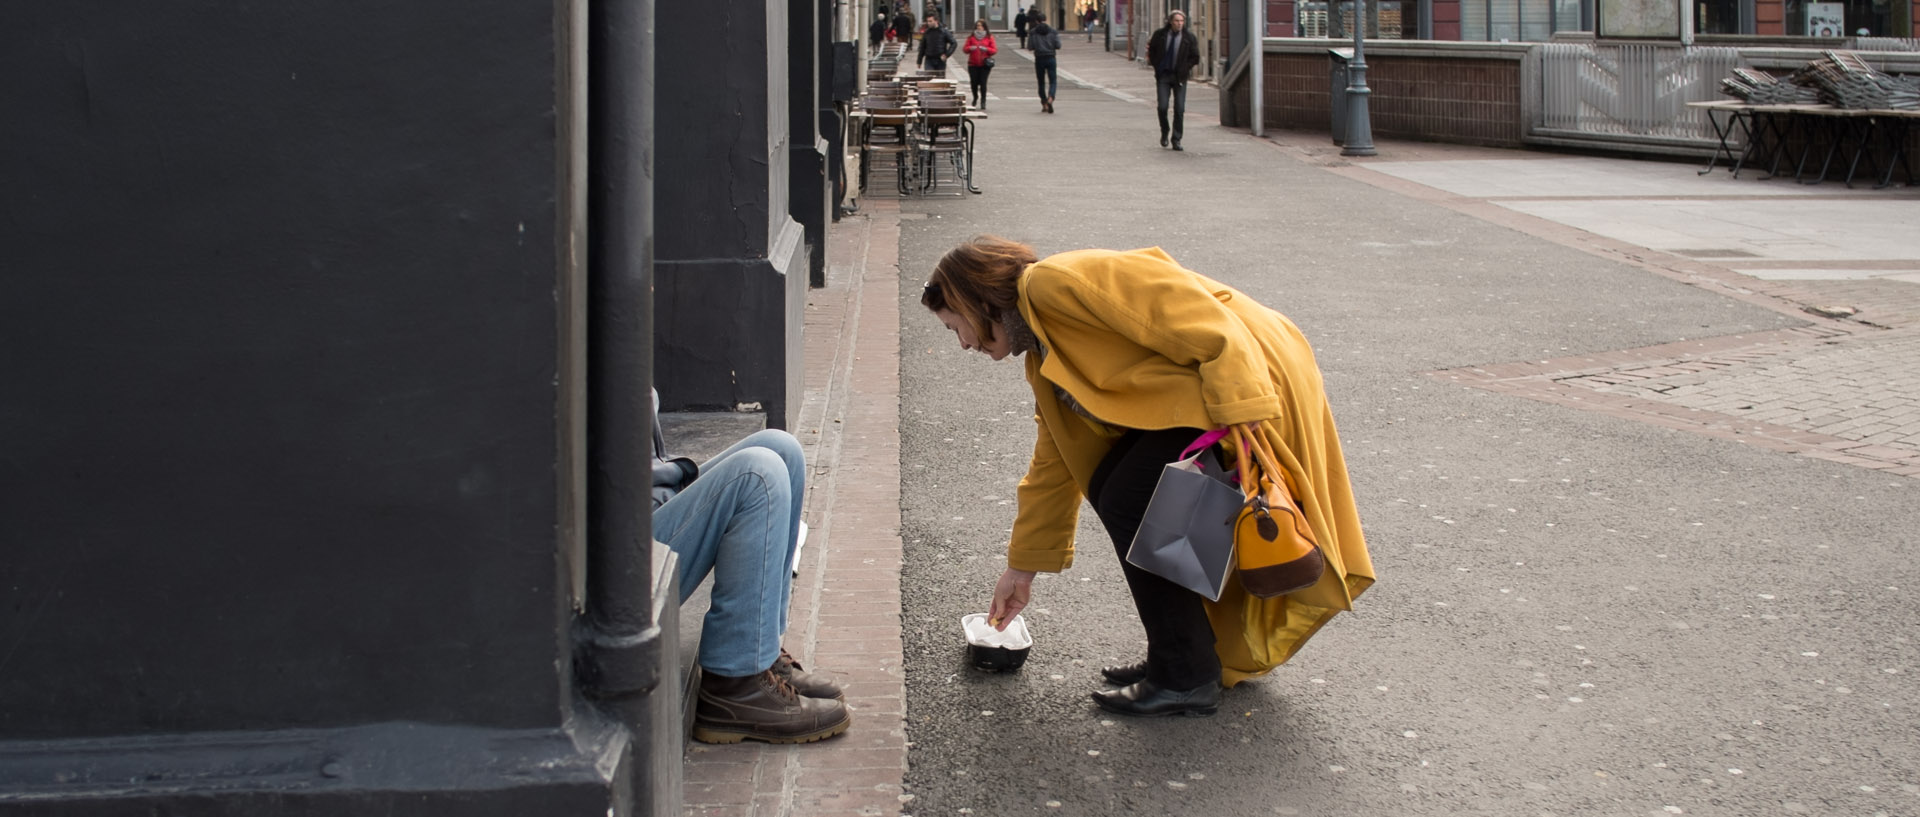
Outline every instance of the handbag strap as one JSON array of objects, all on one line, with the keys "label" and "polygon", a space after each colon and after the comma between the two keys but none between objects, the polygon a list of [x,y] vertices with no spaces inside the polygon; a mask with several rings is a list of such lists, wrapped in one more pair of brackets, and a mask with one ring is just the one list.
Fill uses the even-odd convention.
[{"label": "handbag strap", "polygon": [[1272,453],[1262,436],[1248,433],[1241,425],[1230,426],[1239,454],[1237,460],[1242,488],[1249,500],[1259,495],[1261,481],[1271,482],[1277,479],[1284,480],[1284,473],[1276,463]]},{"label": "handbag strap", "polygon": [[1225,437],[1231,432],[1227,427],[1210,431],[1204,433],[1182,451],[1177,459],[1184,460],[1198,451],[1213,445]]}]

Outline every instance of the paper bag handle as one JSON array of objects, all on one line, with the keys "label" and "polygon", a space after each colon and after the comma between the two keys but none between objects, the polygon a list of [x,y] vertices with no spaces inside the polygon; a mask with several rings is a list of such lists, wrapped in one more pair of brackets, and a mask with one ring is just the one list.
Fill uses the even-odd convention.
[{"label": "paper bag handle", "polygon": [[1185,460],[1197,452],[1213,445],[1229,434],[1229,428],[1222,428],[1209,431],[1204,433],[1185,449],[1181,453],[1178,459]]}]

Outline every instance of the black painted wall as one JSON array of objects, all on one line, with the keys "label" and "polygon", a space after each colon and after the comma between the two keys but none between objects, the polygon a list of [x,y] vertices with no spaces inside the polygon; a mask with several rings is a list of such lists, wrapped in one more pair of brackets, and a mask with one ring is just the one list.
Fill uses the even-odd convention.
[{"label": "black painted wall", "polygon": [[[655,377],[664,410],[733,410],[758,405],[770,427],[790,429],[796,420],[803,368],[801,333],[809,260],[804,228],[790,216],[793,141],[790,114],[789,24],[813,3],[790,4],[784,0],[722,0],[712,3],[660,3],[656,7],[659,32],[698,32],[698,36],[661,36],[657,40],[656,192],[664,204],[655,210]],[[808,195],[825,199],[818,184]]]},{"label": "black painted wall", "polygon": [[789,103],[788,116],[792,147],[790,213],[803,229],[808,251],[808,281],[811,286],[825,286],[826,227],[831,217],[831,191],[828,185],[827,154],[818,126],[820,102],[818,91],[823,71],[819,56],[831,27],[821,26],[821,17],[828,4],[820,0],[790,0],[787,42]]},{"label": "black painted wall", "polygon": [[559,535],[563,497],[556,375],[563,333],[555,297],[567,275],[561,190],[565,93],[557,89],[564,3],[488,0],[299,3],[23,1],[0,6],[0,361],[0,740],[420,721],[508,729],[557,726],[568,705],[569,549]]}]

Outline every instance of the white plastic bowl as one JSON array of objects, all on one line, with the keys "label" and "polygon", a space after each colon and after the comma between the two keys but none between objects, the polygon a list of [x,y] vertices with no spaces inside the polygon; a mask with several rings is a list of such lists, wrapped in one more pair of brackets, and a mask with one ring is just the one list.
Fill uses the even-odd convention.
[{"label": "white plastic bowl", "polygon": [[1033,643],[1027,624],[1022,616],[1016,615],[1004,630],[997,630],[988,623],[986,614],[977,613],[963,616],[961,621],[968,646],[969,662],[977,669],[994,672],[1018,670],[1024,663]]}]

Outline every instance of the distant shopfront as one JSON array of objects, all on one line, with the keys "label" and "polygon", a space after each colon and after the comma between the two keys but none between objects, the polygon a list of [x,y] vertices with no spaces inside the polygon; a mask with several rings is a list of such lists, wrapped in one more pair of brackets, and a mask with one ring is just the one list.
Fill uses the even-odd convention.
[{"label": "distant shopfront", "polygon": [[[1499,42],[1543,42],[1562,32],[1596,33],[1601,37],[1633,35],[1607,31],[1607,10],[1614,0],[1376,0],[1365,4],[1369,37]],[[1862,36],[1908,38],[1914,36],[1915,0],[1678,0],[1668,21],[1672,39],[1679,39],[1683,29],[1695,35],[1801,36],[1827,38]],[[1352,12],[1353,0],[1301,0],[1275,0],[1269,3],[1270,36],[1345,38],[1351,34],[1344,22]],[[1683,28],[1679,14],[1691,15]]]}]

